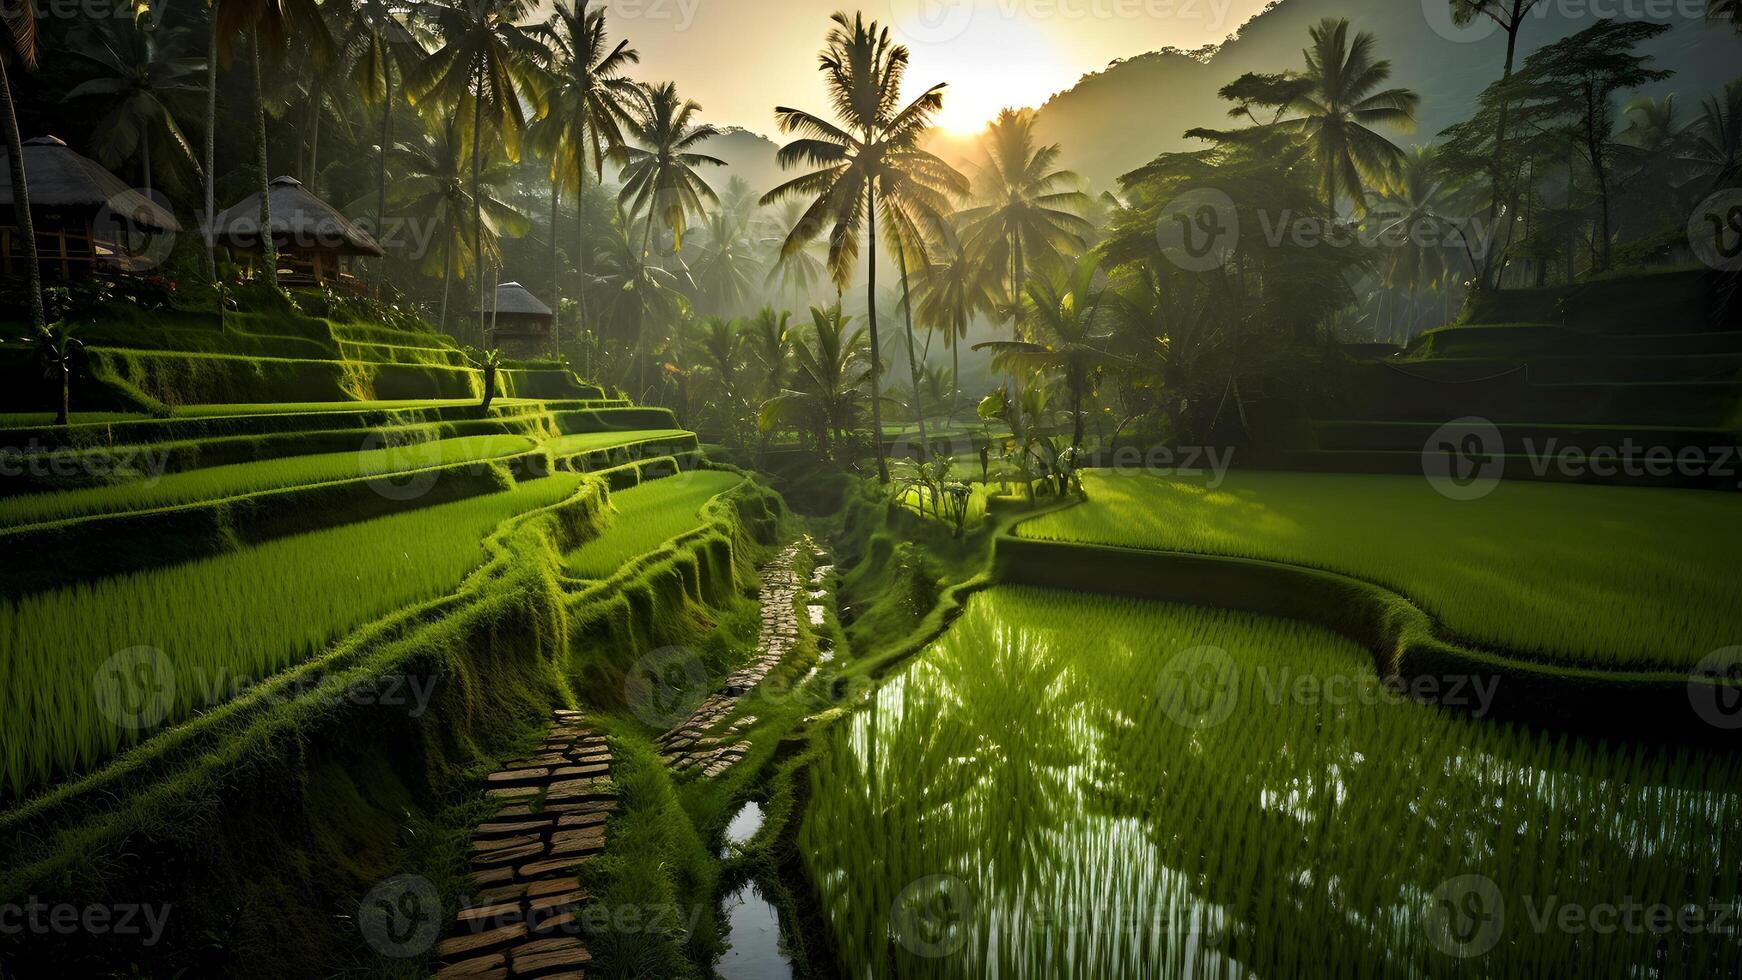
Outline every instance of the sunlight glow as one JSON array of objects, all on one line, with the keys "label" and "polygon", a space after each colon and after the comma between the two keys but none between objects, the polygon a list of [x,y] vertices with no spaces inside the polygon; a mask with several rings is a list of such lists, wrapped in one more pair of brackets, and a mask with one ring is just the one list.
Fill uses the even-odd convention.
[{"label": "sunlight glow", "polygon": [[997,4],[976,4],[973,15],[959,31],[928,31],[925,21],[913,16],[896,23],[895,38],[909,46],[913,57],[906,84],[910,98],[937,81],[948,81],[944,108],[937,120],[939,127],[953,136],[976,135],[1004,107],[1039,106],[1051,95],[1072,85],[1076,76],[1054,37],[1042,26],[1016,16],[1005,16]]}]

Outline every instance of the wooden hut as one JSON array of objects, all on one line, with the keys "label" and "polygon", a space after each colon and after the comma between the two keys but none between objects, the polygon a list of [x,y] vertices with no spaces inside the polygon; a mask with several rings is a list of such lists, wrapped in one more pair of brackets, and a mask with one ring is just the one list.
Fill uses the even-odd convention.
[{"label": "wooden hut", "polygon": [[[178,233],[183,230],[171,212],[127,184],[94,161],[70,149],[64,142],[50,135],[24,142],[23,157],[40,267],[46,280],[68,280],[103,273],[145,271],[155,263],[135,255],[129,245],[131,237]],[[23,276],[25,249],[15,217],[9,153],[0,146],[0,276]]]},{"label": "wooden hut", "polygon": [[487,296],[481,311],[486,328],[492,330],[493,343],[516,355],[548,354],[554,318],[552,310],[518,282],[505,282],[497,286],[492,303]]},{"label": "wooden hut", "polygon": [[[269,183],[271,231],[277,249],[279,282],[286,287],[330,285],[355,288],[351,262],[357,256],[380,257],[386,253],[374,237],[309,191],[295,178],[280,176]],[[258,192],[219,214],[215,220],[215,240],[229,247],[243,266],[252,270],[261,255],[260,201]]]}]

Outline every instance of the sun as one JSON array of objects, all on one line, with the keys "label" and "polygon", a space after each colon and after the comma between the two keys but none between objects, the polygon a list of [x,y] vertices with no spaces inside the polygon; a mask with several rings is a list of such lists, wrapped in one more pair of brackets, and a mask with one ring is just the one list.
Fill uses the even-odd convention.
[{"label": "sun", "polygon": [[973,16],[952,29],[929,28],[924,22],[897,22],[896,38],[909,46],[912,62],[906,78],[909,98],[936,81],[949,83],[936,125],[948,135],[959,137],[975,135],[1005,107],[1037,106],[1071,83],[1070,72],[1056,42],[1042,26],[1003,14],[997,5],[973,7]]}]

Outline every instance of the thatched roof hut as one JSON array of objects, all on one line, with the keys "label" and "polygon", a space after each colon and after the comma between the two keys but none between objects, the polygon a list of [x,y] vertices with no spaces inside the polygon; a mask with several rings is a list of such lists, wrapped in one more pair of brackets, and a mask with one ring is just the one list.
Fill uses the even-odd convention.
[{"label": "thatched roof hut", "polygon": [[[41,267],[50,278],[70,278],[104,269],[135,271],[138,264],[125,246],[125,236],[134,233],[159,234],[180,232],[182,227],[171,212],[90,159],[69,148],[63,141],[51,136],[31,139],[24,143],[24,164]],[[24,250],[13,223],[13,198],[9,154],[0,146],[0,270],[15,275]]]},{"label": "thatched roof hut", "polygon": [[[272,234],[279,256],[281,281],[294,286],[299,280],[317,283],[348,277],[349,260],[357,256],[381,257],[386,253],[374,237],[289,176],[274,178],[269,185]],[[258,192],[219,214],[215,220],[215,238],[251,263],[259,255],[262,238],[259,221],[260,201]]]},{"label": "thatched roof hut", "polygon": [[481,311],[488,324],[493,324],[496,337],[548,338],[554,317],[552,310],[517,281],[498,284],[493,303],[490,297],[486,297]]}]

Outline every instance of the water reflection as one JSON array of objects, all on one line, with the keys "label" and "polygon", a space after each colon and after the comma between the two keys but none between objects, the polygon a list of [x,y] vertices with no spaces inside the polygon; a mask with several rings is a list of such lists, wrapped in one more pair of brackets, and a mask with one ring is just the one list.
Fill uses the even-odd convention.
[{"label": "water reflection", "polygon": [[[1735,934],[1594,934],[1538,924],[1545,903],[1593,908],[1633,901],[1739,910],[1742,808],[1737,761],[1720,754],[1566,745],[1393,700],[1360,686],[1371,674],[1366,654],[1331,636],[1274,620],[1004,588],[976,596],[960,623],[839,730],[819,766],[800,838],[850,976],[1169,977],[1336,975],[1703,975],[1742,968]],[[1212,644],[1236,666],[1221,721],[1201,727],[1179,721],[1180,688],[1197,682],[1165,670],[1175,653]],[[1468,877],[1490,883],[1494,910],[1471,905]],[[1333,698],[1327,677],[1348,682]]]}]

